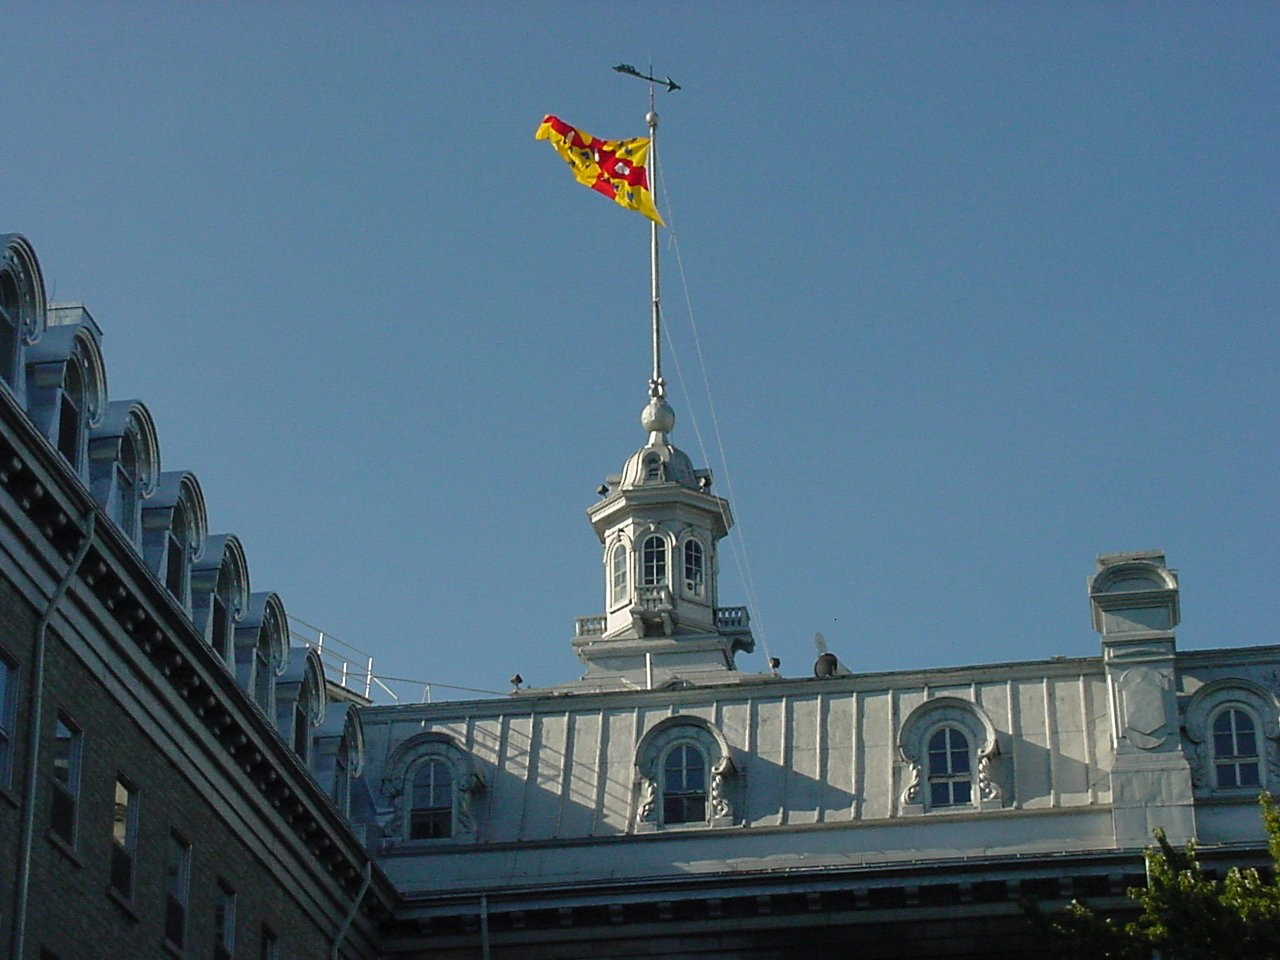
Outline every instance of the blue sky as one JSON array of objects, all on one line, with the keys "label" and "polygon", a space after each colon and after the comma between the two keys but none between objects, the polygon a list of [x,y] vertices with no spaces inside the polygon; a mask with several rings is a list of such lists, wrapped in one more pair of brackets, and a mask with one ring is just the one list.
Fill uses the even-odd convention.
[{"label": "blue sky", "polygon": [[[740,666],[763,670],[766,644],[788,673],[809,673],[816,630],[855,672],[1096,653],[1084,585],[1098,552],[1163,547],[1183,578],[1182,649],[1274,642],[1280,607],[1277,574],[1277,255],[1280,9],[1272,4],[652,4],[626,11],[596,4],[16,4],[6,17],[0,228],[33,241],[55,299],[83,299],[104,328],[111,395],[145,399],[159,424],[163,467],[194,469],[205,487],[212,529],[242,536],[254,589],[277,589],[291,612],[371,652],[387,674],[500,690],[515,670],[537,685],[576,677],[571,620],[602,608],[600,550],[583,514],[597,484],[639,446],[648,364],[646,222],[578,186],[533,129],[546,111],[608,138],[642,134],[645,86],[607,69],[622,60],[674,76],[685,89],[661,97],[667,318],[689,390],[668,363],[679,443],[702,465],[692,418],[710,439],[711,423],[672,236],[684,268],[755,586],[758,651]],[[746,602],[746,591],[726,549],[720,601]],[[729,486],[712,441],[718,492]]]}]

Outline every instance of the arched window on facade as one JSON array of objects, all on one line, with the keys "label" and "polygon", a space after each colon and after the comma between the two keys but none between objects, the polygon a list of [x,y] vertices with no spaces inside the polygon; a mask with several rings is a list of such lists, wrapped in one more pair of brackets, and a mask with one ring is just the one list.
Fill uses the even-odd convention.
[{"label": "arched window on facade", "polygon": [[1216,783],[1219,788],[1260,787],[1258,742],[1254,720],[1245,710],[1227,707],[1215,716],[1212,727],[1213,741],[1213,757]]},{"label": "arched window on facade", "polygon": [[929,805],[933,808],[971,805],[972,801],[972,778],[968,738],[958,729],[950,726],[939,729],[931,735],[928,744],[928,767]]},{"label": "arched window on facade", "polygon": [[79,469],[86,401],[84,379],[78,358],[74,354],[67,360],[63,384],[58,409],[58,422],[57,449],[73,468]]},{"label": "arched window on facade", "polygon": [[662,536],[655,534],[644,539],[642,550],[642,585],[647,586],[658,586],[667,584],[667,545],[665,540]]},{"label": "arched window on facade", "polygon": [[16,281],[10,271],[0,271],[0,377],[12,386],[16,386],[17,357],[21,326],[20,319],[20,295]]},{"label": "arched window on facade", "polygon": [[409,839],[447,838],[453,835],[453,779],[449,764],[441,759],[429,758],[420,764],[413,774],[409,814]]},{"label": "arched window on facade", "polygon": [[707,819],[707,760],[702,751],[692,743],[679,743],[669,749],[664,758],[662,766],[662,815],[664,824],[703,822]]},{"label": "arched window on facade", "polygon": [[611,552],[611,600],[613,605],[621,604],[628,599],[628,558],[626,544],[618,543]]},{"label": "arched window on facade", "polygon": [[684,575],[685,589],[688,594],[695,597],[702,597],[705,592],[705,582],[704,551],[701,543],[695,539],[685,541],[684,548]]}]

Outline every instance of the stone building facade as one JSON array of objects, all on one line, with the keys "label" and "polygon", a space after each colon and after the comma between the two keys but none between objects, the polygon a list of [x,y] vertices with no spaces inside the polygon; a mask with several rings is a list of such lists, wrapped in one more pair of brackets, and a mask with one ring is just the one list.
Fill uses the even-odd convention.
[{"label": "stone building facade", "polygon": [[[374,958],[379,925],[393,908],[394,892],[347,821],[360,802],[358,705],[335,699],[316,655],[290,646],[284,606],[277,595],[251,591],[246,557],[234,535],[210,535],[199,481],[191,472],[161,470],[157,434],[145,404],[109,397],[98,324],[81,305],[47,304],[38,259],[22,236],[0,236],[0,863],[0,928],[6,955],[25,960],[133,957]],[[348,758],[344,779],[331,759],[340,754]]]}]

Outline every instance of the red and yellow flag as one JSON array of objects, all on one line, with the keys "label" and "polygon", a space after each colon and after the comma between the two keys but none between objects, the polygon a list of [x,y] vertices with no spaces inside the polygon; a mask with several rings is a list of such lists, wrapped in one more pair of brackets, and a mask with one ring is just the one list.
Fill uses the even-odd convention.
[{"label": "red and yellow flag", "polygon": [[660,225],[666,226],[655,205],[648,178],[647,167],[651,139],[601,140],[569,125],[553,115],[546,115],[536,132],[535,139],[548,140],[556,151],[569,165],[578,181],[612,199],[622,207],[639,212]]}]

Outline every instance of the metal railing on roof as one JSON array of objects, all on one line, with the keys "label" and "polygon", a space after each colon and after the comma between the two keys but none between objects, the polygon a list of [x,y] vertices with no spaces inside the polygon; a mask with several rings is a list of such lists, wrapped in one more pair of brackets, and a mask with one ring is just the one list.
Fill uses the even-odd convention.
[{"label": "metal railing on roof", "polygon": [[[433,702],[435,688],[504,697],[503,691],[474,688],[453,684],[382,675],[375,673],[373,655],[300,618],[289,615],[291,642],[315,650],[321,660],[327,678],[371,701],[387,697],[392,703]],[[394,684],[407,691],[405,696],[397,692],[390,684]]]}]

